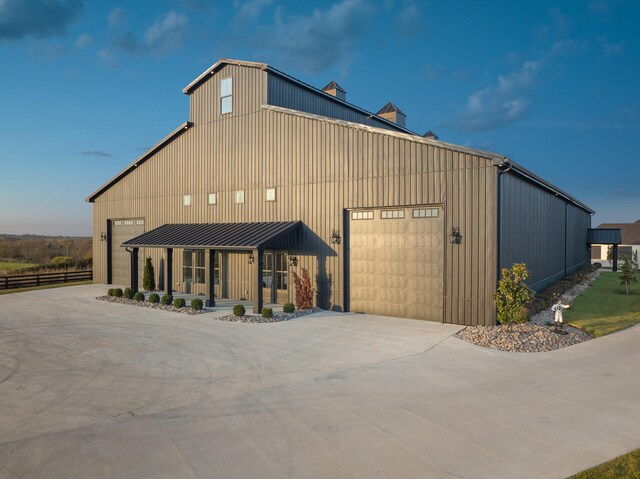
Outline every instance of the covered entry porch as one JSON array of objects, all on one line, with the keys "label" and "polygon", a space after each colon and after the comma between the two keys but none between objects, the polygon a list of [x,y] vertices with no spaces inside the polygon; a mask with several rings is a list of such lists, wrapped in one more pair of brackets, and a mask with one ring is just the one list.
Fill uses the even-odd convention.
[{"label": "covered entry porch", "polygon": [[588,238],[587,242],[590,249],[594,245],[603,245],[612,247],[612,271],[618,271],[618,247],[621,243],[621,230],[618,228],[595,228],[588,230]]},{"label": "covered entry porch", "polygon": [[[264,304],[263,272],[265,268],[265,251],[289,250],[297,245],[300,240],[302,221],[287,222],[223,223],[199,224],[166,224],[124,242],[121,246],[126,248],[131,254],[131,289],[138,291],[138,262],[139,248],[160,248],[166,250],[165,292],[172,296],[174,249],[204,251],[205,261],[205,286],[206,306],[215,306],[215,294],[216,256],[218,252],[229,252],[246,253],[247,261],[251,271],[250,287],[254,313],[260,313]],[[230,270],[229,275],[235,274]]]}]

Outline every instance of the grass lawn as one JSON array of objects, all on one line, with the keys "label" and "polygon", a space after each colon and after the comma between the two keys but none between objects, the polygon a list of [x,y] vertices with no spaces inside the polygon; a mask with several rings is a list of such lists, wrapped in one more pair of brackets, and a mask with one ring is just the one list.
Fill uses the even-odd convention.
[{"label": "grass lawn", "polygon": [[9,274],[14,270],[35,266],[37,265],[33,263],[4,262],[0,262],[0,273],[4,273]]},{"label": "grass lawn", "polygon": [[55,284],[34,287],[18,288],[14,289],[0,290],[0,295],[15,293],[47,289],[59,288],[61,287],[82,285],[87,284],[91,284],[93,281],[77,281],[79,282],[74,282]]},{"label": "grass lawn", "polygon": [[572,476],[568,479],[636,479],[640,478],[640,448],[629,453]]},{"label": "grass lawn", "polygon": [[596,337],[612,333],[640,323],[640,284],[635,284],[630,287],[630,294],[626,296],[624,286],[620,284],[620,277],[618,273],[610,272],[602,272],[581,295],[576,298],[570,309],[565,312],[565,323],[584,329]]}]

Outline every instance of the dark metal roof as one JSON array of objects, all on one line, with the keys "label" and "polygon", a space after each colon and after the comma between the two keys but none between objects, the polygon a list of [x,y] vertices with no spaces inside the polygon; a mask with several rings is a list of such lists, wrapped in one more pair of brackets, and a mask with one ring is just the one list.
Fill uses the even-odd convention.
[{"label": "dark metal roof", "polygon": [[376,113],[379,115],[385,113],[397,112],[405,116],[406,116],[406,114],[396,107],[392,102],[389,102]]},{"label": "dark metal roof", "polygon": [[121,246],[142,247],[175,248],[203,248],[241,250],[269,248],[285,248],[298,242],[298,233],[303,222],[297,221],[295,222],[270,222],[236,223],[194,224],[168,224],[164,225],[124,242]]},{"label": "dark metal roof", "polygon": [[437,140],[440,138],[431,130],[429,130],[423,135],[421,135],[425,138],[429,138]]},{"label": "dark metal roof", "polygon": [[621,244],[628,245],[635,245],[640,244],[640,220],[638,220],[633,223],[603,223],[596,228],[601,229],[605,228],[610,229],[619,229],[621,233]]},{"label": "dark metal roof", "polygon": [[620,229],[616,228],[597,228],[595,229],[589,229],[588,234],[587,243],[592,244],[621,244],[621,233]]},{"label": "dark metal roof", "polygon": [[325,86],[322,90],[323,91],[333,90],[333,89],[346,93],[346,92],[337,82],[333,81],[330,82],[330,83]]}]

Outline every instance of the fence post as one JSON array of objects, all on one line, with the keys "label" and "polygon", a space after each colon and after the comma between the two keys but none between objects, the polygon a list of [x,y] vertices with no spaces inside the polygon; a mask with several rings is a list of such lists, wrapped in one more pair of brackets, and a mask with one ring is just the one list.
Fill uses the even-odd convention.
[{"label": "fence post", "polygon": [[67,283],[67,273],[65,270],[64,275],[64,283]]},{"label": "fence post", "polygon": [[36,285],[39,286],[40,284],[40,275],[38,272],[36,275]]}]

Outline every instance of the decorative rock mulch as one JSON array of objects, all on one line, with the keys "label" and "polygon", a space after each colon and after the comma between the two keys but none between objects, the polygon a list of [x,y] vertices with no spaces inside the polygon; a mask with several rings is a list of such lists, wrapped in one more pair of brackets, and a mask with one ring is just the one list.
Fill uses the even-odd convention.
[{"label": "decorative rock mulch", "polygon": [[320,308],[313,308],[315,309],[296,310],[292,313],[274,312],[273,317],[271,318],[264,318],[260,315],[254,314],[250,314],[242,316],[238,316],[230,315],[217,318],[219,320],[232,322],[255,323],[272,323],[291,320],[300,317],[312,314],[323,310]]},{"label": "decorative rock mulch", "polygon": [[113,297],[107,295],[103,296],[100,296],[96,298],[98,300],[123,304],[162,310],[191,315],[196,315],[208,312],[204,309],[200,310],[194,310],[189,307],[177,308],[172,305],[163,305],[159,303],[152,303],[145,301],[138,301],[121,297]]},{"label": "decorative rock mulch", "polygon": [[[549,308],[535,315],[525,324],[506,326],[469,326],[455,334],[456,337],[480,346],[503,351],[530,353],[551,351],[569,346],[593,339],[591,335],[585,331],[569,326],[565,326],[566,335],[554,333],[550,327],[554,320],[554,314]],[[575,298],[587,288],[592,280],[600,274],[600,270],[596,270],[588,276],[586,280],[567,291],[560,297],[565,304],[571,304]]]}]

